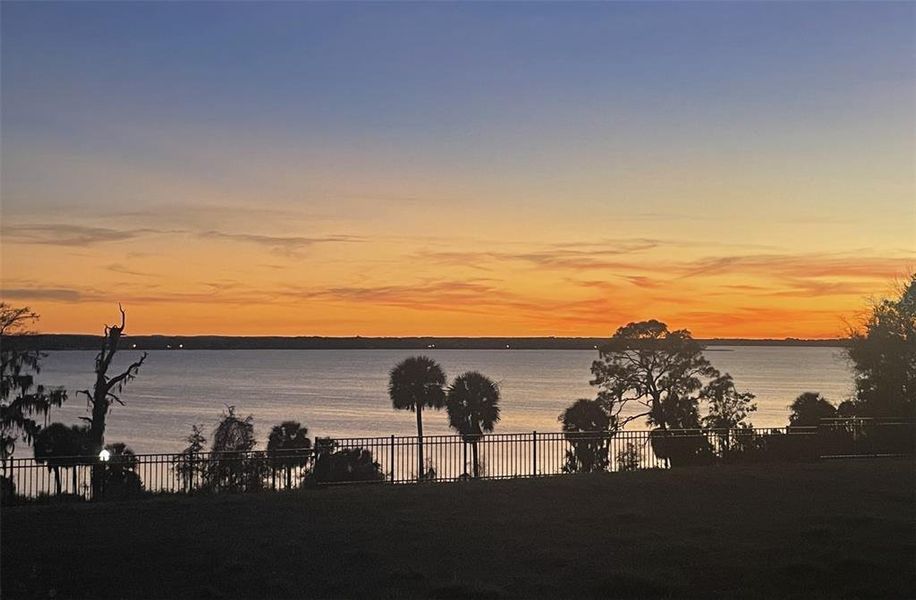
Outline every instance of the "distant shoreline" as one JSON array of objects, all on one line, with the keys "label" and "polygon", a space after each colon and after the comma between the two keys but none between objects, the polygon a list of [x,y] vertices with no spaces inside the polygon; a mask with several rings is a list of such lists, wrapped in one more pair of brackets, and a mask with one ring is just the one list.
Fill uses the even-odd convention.
[{"label": "distant shoreline", "polygon": [[[395,349],[408,350],[459,349],[490,350],[494,349],[591,350],[605,342],[608,338],[594,337],[343,337],[302,336],[298,337],[272,336],[195,336],[140,335],[124,337],[122,349],[153,350],[227,350],[286,349],[291,350],[314,349],[340,349],[344,350],[367,349]],[[101,346],[102,336],[77,334],[36,334],[24,336],[9,336],[5,344],[51,351],[62,350],[95,350]],[[846,347],[846,339],[799,339],[793,338],[771,339],[715,338],[696,340],[704,346],[840,347]]]}]

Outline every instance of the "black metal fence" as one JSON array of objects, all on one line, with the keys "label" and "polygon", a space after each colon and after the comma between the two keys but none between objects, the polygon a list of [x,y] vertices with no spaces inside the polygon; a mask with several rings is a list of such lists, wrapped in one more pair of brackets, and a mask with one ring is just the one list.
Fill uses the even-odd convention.
[{"label": "black metal fence", "polygon": [[[759,429],[695,430],[491,434],[474,437],[455,435],[424,436],[425,465],[418,465],[419,439],[415,436],[394,436],[366,438],[318,438],[310,449],[284,452],[260,452],[111,455],[106,462],[97,457],[57,457],[41,464],[33,458],[8,460],[3,464],[4,502],[64,499],[114,499],[166,493],[190,494],[293,489],[309,485],[367,482],[410,483],[420,481],[453,481],[472,478],[493,479],[546,476],[578,472],[617,471],[724,463],[800,461],[836,457],[913,455],[916,448],[916,428],[913,421],[856,419],[823,421],[821,426]],[[101,485],[90,484],[94,470]]]}]

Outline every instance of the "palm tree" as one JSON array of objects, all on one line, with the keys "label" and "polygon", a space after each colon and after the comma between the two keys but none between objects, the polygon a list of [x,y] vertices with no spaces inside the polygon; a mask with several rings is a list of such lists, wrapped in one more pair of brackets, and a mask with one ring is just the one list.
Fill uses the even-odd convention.
[{"label": "palm tree", "polygon": [[471,444],[473,455],[473,474],[475,478],[479,477],[478,442],[483,432],[492,432],[500,417],[500,409],[498,405],[500,397],[498,385],[487,377],[478,372],[470,371],[457,377],[448,391],[446,403],[450,426],[463,436],[465,442]]},{"label": "palm tree", "polygon": [[616,428],[614,418],[610,416],[606,408],[599,400],[579,399],[562,412],[559,417],[566,438],[574,449],[566,452],[566,463],[563,468],[566,472],[580,472],[603,471],[607,469],[609,463],[608,452],[608,440],[604,438],[604,433]]},{"label": "palm tree", "polygon": [[79,457],[88,454],[89,450],[88,431],[86,427],[74,426],[67,426],[61,423],[53,423],[40,430],[34,440],[34,455],[37,462],[41,464],[46,464],[48,469],[54,471],[57,496],[61,494],[62,490],[60,475],[60,468],[72,468],[72,493],[77,493],[77,472],[80,461]]},{"label": "palm tree", "polygon": [[104,497],[117,499],[130,497],[138,495],[143,489],[142,481],[137,471],[140,462],[133,450],[124,443],[119,442],[105,445],[105,449],[109,452],[108,459],[101,466],[103,484],[101,490]]},{"label": "palm tree", "polygon": [[447,376],[437,362],[425,356],[418,356],[405,359],[391,370],[389,382],[389,394],[395,409],[412,411],[416,413],[418,437],[418,479],[424,479],[424,451],[423,442],[422,411],[424,407],[439,409],[444,405],[445,397],[444,388]]},{"label": "palm tree", "polygon": [[294,421],[285,421],[273,427],[268,437],[267,452],[274,465],[285,468],[286,474],[286,489],[291,488],[291,472],[293,467],[305,466],[309,459],[308,451],[311,447],[311,441],[308,436],[308,429],[302,426],[300,422]]}]

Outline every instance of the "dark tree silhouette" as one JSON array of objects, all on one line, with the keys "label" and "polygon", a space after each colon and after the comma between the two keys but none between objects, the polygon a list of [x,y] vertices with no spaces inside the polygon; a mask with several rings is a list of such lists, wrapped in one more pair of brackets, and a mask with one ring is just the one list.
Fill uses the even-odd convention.
[{"label": "dark tree silhouette", "polygon": [[[639,417],[646,417],[649,424],[662,429],[695,428],[699,426],[698,404],[705,379],[716,378],[719,374],[705,358],[700,347],[687,330],[669,331],[666,324],[653,320],[643,322],[631,323],[618,329],[609,341],[599,349],[599,360],[593,362],[592,371],[594,378],[591,383],[599,388],[598,399],[605,404],[611,417],[618,419],[620,426]],[[637,404],[646,410],[620,419],[621,411],[630,404]]]},{"label": "dark tree silhouette", "polygon": [[[706,456],[710,450],[708,441],[700,431],[699,401],[714,397],[730,384],[731,378],[724,379],[702,354],[702,349],[687,330],[669,331],[667,325],[654,319],[622,326],[599,350],[599,360],[593,362],[592,371],[594,378],[591,383],[599,388],[598,397],[621,428],[634,419],[646,417],[648,424],[657,428],[651,438],[655,455],[671,463],[694,464],[696,456]],[[620,418],[622,410],[633,403],[642,411]],[[694,433],[669,435],[671,429],[698,430]]]},{"label": "dark tree silhouette", "polygon": [[108,460],[103,463],[104,476],[103,497],[111,499],[119,499],[137,495],[142,492],[143,486],[140,478],[136,472],[138,461],[134,451],[121,442],[106,445],[104,449],[109,452]]},{"label": "dark tree silhouette", "polygon": [[446,405],[450,426],[462,436],[465,442],[471,444],[473,476],[477,478],[480,474],[478,448],[478,443],[483,432],[492,432],[500,417],[499,399],[500,393],[497,384],[479,372],[471,371],[458,376],[454,381],[447,393]]},{"label": "dark tree silhouette", "polygon": [[208,482],[211,488],[235,491],[257,489],[261,486],[264,464],[258,458],[249,455],[257,443],[254,434],[253,416],[249,415],[243,419],[236,415],[235,406],[227,406],[213,434],[208,475]]},{"label": "dark tree silhouette", "polygon": [[721,429],[749,428],[753,425],[746,421],[747,417],[756,410],[756,405],[752,402],[756,395],[748,392],[742,393],[736,390],[732,377],[728,374],[724,374],[709,382],[702,391],[702,398],[708,402],[708,413],[702,420],[703,426],[710,429]]},{"label": "dark tree silhouette", "polygon": [[211,452],[247,452],[253,449],[256,444],[254,433],[253,416],[249,415],[243,419],[237,416],[235,406],[227,406],[213,434],[213,440],[211,448]]},{"label": "dark tree silhouette", "polygon": [[793,427],[814,426],[820,425],[822,419],[828,419],[837,417],[837,409],[833,404],[816,392],[805,392],[797,397],[790,406],[791,413],[789,419],[789,426]]},{"label": "dark tree silhouette", "polygon": [[[119,394],[126,383],[135,377],[148,355],[144,352],[138,360],[130,364],[127,369],[110,378],[108,372],[114,357],[117,352],[125,328],[126,318],[124,309],[119,305],[121,320],[118,326],[105,326],[102,347],[95,361],[95,383],[92,390],[82,390],[78,393],[85,394],[92,416],[87,419],[89,427],[90,454],[97,455],[104,446],[104,438],[107,416],[114,402],[122,404]],[[103,469],[93,469],[92,482],[94,495],[99,495],[102,489],[104,473]]]},{"label": "dark tree silhouette", "polygon": [[916,418],[916,274],[913,274],[896,299],[888,299],[875,303],[864,324],[864,330],[851,332],[848,353],[855,370],[856,398],[853,406],[844,406],[844,413],[854,412],[857,416]]},{"label": "dark tree silhouette", "polygon": [[638,470],[640,463],[640,454],[636,445],[632,442],[627,442],[622,450],[617,457],[618,470],[626,472]]},{"label": "dark tree silhouette", "polygon": [[383,481],[385,477],[378,462],[374,460],[370,450],[363,447],[339,449],[336,440],[329,438],[316,439],[316,452],[317,456],[313,471],[309,476],[311,480],[320,483],[360,482]]},{"label": "dark tree silhouette", "polygon": [[287,489],[291,488],[293,468],[306,466],[310,460],[311,441],[308,436],[308,429],[304,427],[297,421],[285,421],[273,427],[268,437],[267,453],[274,468],[281,468],[285,470]]},{"label": "dark tree silhouette", "polygon": [[13,307],[5,303],[0,303],[0,456],[5,471],[6,462],[14,453],[16,441],[21,437],[30,444],[40,429],[40,424],[34,419],[38,416],[47,416],[53,407],[58,407],[67,399],[66,391],[62,388],[46,389],[43,385],[35,385],[35,377],[40,371],[40,361],[46,355],[38,350],[21,349],[8,341],[8,336],[30,334],[29,327],[39,316],[26,307]]},{"label": "dark tree silhouette", "polygon": [[703,427],[713,431],[719,440],[719,454],[723,457],[750,442],[753,435],[752,425],[747,419],[750,414],[756,410],[756,405],[752,402],[756,395],[748,392],[742,393],[737,391],[732,378],[728,373],[714,379],[705,386],[702,392],[702,397],[708,404],[708,413],[702,420]]},{"label": "dark tree silhouette", "polygon": [[37,462],[46,465],[49,470],[53,471],[55,476],[56,494],[60,495],[62,490],[60,468],[72,468],[72,493],[77,493],[77,471],[82,457],[88,454],[89,442],[87,427],[69,426],[59,423],[53,423],[39,431],[34,440],[34,455]]},{"label": "dark tree silhouette", "polygon": [[391,370],[389,381],[389,394],[395,409],[412,411],[416,413],[418,437],[418,467],[419,479],[424,479],[424,453],[422,415],[423,408],[441,409],[445,402],[445,390],[446,376],[440,365],[430,358],[423,356],[418,356],[405,359]]},{"label": "dark tree silhouette", "polygon": [[609,465],[609,441],[612,434],[616,429],[616,419],[611,417],[605,405],[598,400],[579,399],[561,413],[558,419],[562,424],[562,429],[573,450],[566,450],[566,459],[563,468],[564,472],[583,472],[606,471]]},{"label": "dark tree silhouette", "polygon": [[192,431],[186,439],[188,446],[181,451],[174,459],[174,467],[184,490],[189,493],[194,490],[196,484],[203,483],[207,471],[205,461],[201,456],[206,443],[206,439],[202,432],[202,425],[192,425]]}]

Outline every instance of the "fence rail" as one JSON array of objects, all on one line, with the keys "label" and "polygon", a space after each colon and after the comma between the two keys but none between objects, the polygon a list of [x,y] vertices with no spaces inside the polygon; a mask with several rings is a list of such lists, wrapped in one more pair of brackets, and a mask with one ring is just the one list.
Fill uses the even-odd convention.
[{"label": "fence rail", "polygon": [[[3,462],[4,502],[62,498],[91,499],[96,496],[113,499],[160,493],[211,493],[293,489],[308,485],[367,482],[410,483],[421,480],[450,481],[474,478],[493,479],[547,476],[578,472],[613,471],[723,463],[792,461],[851,456],[913,455],[916,444],[916,424],[912,421],[825,420],[820,426],[758,429],[585,432],[532,432],[474,436],[436,435],[423,437],[425,465],[418,465],[419,438],[413,435],[363,438],[317,438],[310,448],[295,451],[113,455],[105,462],[99,457],[56,457],[42,463],[31,457]],[[94,490],[92,475],[98,469],[102,485]]]}]

